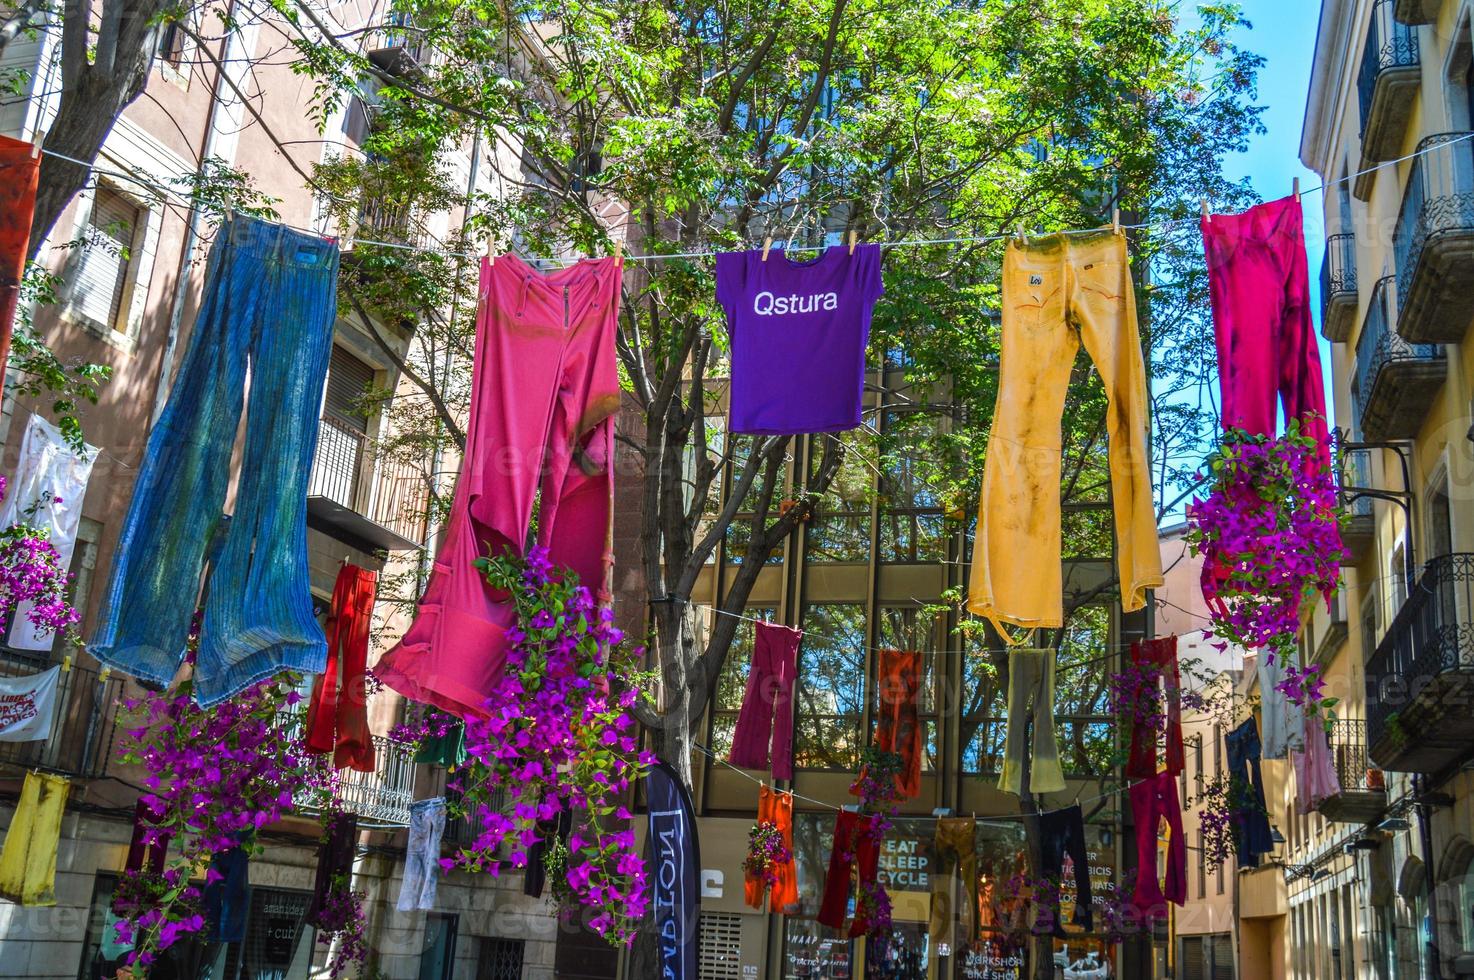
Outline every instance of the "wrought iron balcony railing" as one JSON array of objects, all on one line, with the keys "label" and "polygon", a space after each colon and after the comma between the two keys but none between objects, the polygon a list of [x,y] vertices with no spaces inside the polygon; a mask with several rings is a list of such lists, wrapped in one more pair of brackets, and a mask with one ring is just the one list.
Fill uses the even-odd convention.
[{"label": "wrought iron balcony railing", "polygon": [[1358,305],[1358,285],[1354,234],[1336,234],[1328,237],[1320,275],[1321,281],[1322,313],[1321,332],[1326,338],[1334,342],[1343,342],[1349,337]]},{"label": "wrought iron balcony railing", "polygon": [[1392,238],[1398,279],[1398,330],[1408,340],[1421,343],[1461,343],[1469,321],[1468,300],[1474,285],[1474,133],[1456,132],[1429,136],[1418,144]]},{"label": "wrought iron balcony railing", "polygon": [[[1409,25],[1398,22],[1394,16],[1395,0],[1374,0],[1358,78],[1358,90],[1363,160],[1370,162],[1388,160],[1396,156],[1404,134],[1421,73],[1418,33]],[[1364,185],[1358,180],[1357,194],[1364,197],[1363,188],[1369,193],[1370,184]]]},{"label": "wrought iron balcony railing", "polygon": [[1318,809],[1329,820],[1341,822],[1369,822],[1380,817],[1386,806],[1386,794],[1382,771],[1373,766],[1368,756],[1366,722],[1359,720],[1336,720],[1328,737],[1329,744],[1341,791],[1321,803]]},{"label": "wrought iron balcony railing", "polygon": [[[1349,516],[1342,530],[1342,542],[1348,553],[1344,563],[1355,564],[1364,556],[1374,539],[1375,532],[1373,498],[1361,495],[1347,504]],[[1369,449],[1345,450],[1341,457],[1341,485],[1343,489],[1343,503],[1347,496],[1347,488],[1358,489],[1372,489],[1372,481]],[[1354,409],[1360,416],[1360,409],[1357,405]]]},{"label": "wrought iron balcony railing", "polygon": [[1447,369],[1443,349],[1437,345],[1408,343],[1393,326],[1394,277],[1388,276],[1378,281],[1374,288],[1356,347],[1356,372],[1353,396],[1360,408],[1362,433],[1367,440],[1374,441],[1411,437],[1420,426],[1446,374]]},{"label": "wrought iron balcony railing", "polygon": [[326,415],[320,421],[318,442],[308,488],[310,515],[314,498],[336,505],[337,510],[357,515],[363,520],[353,521],[349,515],[331,513],[332,508],[319,506],[325,521],[365,541],[372,547],[395,551],[417,546],[424,541],[427,517],[428,485],[424,474],[408,461],[372,456],[372,446],[366,435]]},{"label": "wrought iron balcony railing", "polygon": [[[337,792],[343,809],[358,816],[361,825],[377,827],[400,827],[408,825],[414,778],[413,746],[378,735],[372,735],[375,751],[375,770],[371,774],[348,769],[338,770]],[[316,812],[326,804],[325,792],[308,786],[297,791],[294,797],[295,808],[305,812]],[[305,730],[305,711],[298,710],[278,716],[278,725],[284,738],[302,738]]]},{"label": "wrought iron balcony railing", "polygon": [[1474,753],[1474,553],[1452,553],[1430,560],[1366,665],[1368,743],[1372,762],[1384,770],[1411,772],[1439,772]]},{"label": "wrought iron balcony railing", "polygon": [[[107,773],[111,759],[122,687],[122,680],[115,676],[103,678],[97,670],[74,665],[61,674],[58,685],[51,737],[44,741],[0,742],[0,762],[22,768],[41,768],[80,778],[99,778]],[[59,662],[49,654],[0,648],[0,676],[13,677],[35,674],[48,669]]]}]

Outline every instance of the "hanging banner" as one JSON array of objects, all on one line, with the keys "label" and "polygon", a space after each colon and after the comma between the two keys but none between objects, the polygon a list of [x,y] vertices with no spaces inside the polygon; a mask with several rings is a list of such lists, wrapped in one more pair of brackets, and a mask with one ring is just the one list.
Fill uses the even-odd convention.
[{"label": "hanging banner", "polygon": [[38,674],[21,677],[0,678],[0,741],[18,742],[50,739],[59,679],[61,669],[59,665]]},{"label": "hanging banner", "polygon": [[646,782],[649,811],[649,841],[651,857],[652,909],[660,946],[663,978],[670,980],[698,980],[700,890],[699,885],[699,850],[693,809],[689,796],[676,771],[664,761],[650,769]]}]

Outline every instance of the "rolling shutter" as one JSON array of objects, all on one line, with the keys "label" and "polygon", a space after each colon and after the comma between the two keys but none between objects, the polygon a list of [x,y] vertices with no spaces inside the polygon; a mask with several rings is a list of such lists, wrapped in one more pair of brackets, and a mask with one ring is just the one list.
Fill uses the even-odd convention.
[{"label": "rolling shutter", "polygon": [[368,418],[354,410],[367,388],[374,382],[374,371],[372,367],[340,347],[334,346],[332,350],[326,393],[325,410],[338,423],[357,432],[366,434],[368,429]]},{"label": "rolling shutter", "polygon": [[82,249],[72,286],[73,300],[87,318],[109,328],[116,328],[129,266],[128,250],[132,248],[139,217],[138,209],[123,195],[107,187],[97,187],[89,222],[88,242]]}]

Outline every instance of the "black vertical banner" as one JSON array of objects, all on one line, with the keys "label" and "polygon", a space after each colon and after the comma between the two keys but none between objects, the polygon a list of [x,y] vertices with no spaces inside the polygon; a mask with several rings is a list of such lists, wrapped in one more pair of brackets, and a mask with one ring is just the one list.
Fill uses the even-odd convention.
[{"label": "black vertical banner", "polygon": [[668,980],[698,980],[700,890],[699,881],[700,860],[693,806],[677,772],[663,760],[651,768],[646,780],[649,814],[652,896],[652,909],[661,953],[662,977]]}]

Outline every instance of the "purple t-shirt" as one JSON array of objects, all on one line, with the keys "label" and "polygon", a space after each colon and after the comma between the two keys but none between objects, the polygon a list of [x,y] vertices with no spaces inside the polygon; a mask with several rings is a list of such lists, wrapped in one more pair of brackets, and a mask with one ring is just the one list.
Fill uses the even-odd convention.
[{"label": "purple t-shirt", "polygon": [[797,262],[774,248],[764,263],[760,250],[719,254],[716,261],[717,299],[726,311],[732,351],[732,375],[728,431],[764,435],[844,431],[860,425],[868,334],[874,303],[883,294],[880,245],[857,245],[852,255],[847,246],[832,246],[815,259]]}]

